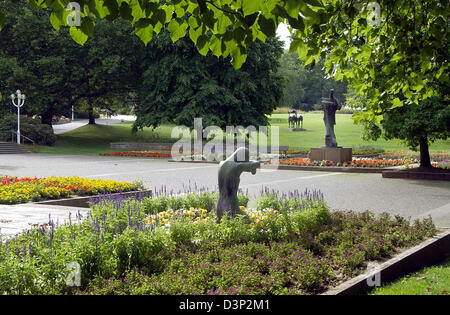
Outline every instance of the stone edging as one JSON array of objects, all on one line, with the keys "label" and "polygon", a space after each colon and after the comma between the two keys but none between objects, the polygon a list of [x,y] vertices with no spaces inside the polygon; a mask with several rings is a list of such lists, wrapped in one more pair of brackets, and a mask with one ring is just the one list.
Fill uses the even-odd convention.
[{"label": "stone edging", "polygon": [[[89,208],[89,203],[92,198],[97,198],[103,195],[94,195],[92,196],[74,197],[70,198],[53,200],[49,200],[36,202],[33,204],[46,205],[54,205],[72,207]],[[139,197],[146,197],[152,194],[152,190],[145,190],[143,191],[132,191],[128,192],[116,193],[106,194],[107,198],[113,199],[120,196],[125,199]]]},{"label": "stone edging", "polygon": [[421,172],[413,171],[409,172],[406,170],[398,171],[392,170],[388,170],[390,171],[383,171],[382,173],[382,177],[385,178],[409,179],[432,180],[446,181],[450,181],[450,173],[443,172],[441,173],[429,172],[423,171],[425,172]]},{"label": "stone edging", "polygon": [[365,293],[373,288],[369,283],[376,283],[377,278],[384,284],[396,279],[410,272],[413,272],[427,266],[438,263],[446,259],[450,254],[450,229],[446,229],[445,231],[432,238],[425,241],[420,244],[405,251],[383,263],[376,268],[345,282],[340,285],[329,290],[321,295],[356,295]]}]

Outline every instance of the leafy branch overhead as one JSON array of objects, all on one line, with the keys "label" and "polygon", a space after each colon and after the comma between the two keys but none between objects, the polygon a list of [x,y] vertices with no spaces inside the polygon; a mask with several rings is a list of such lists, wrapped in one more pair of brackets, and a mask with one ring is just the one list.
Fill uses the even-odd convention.
[{"label": "leafy branch overhead", "polygon": [[[79,0],[81,20],[80,26],[71,26],[70,34],[76,42],[83,44],[93,33],[94,21],[98,19],[116,20],[120,17],[132,23],[136,34],[146,44],[166,26],[174,42],[187,35],[195,44],[200,54],[205,55],[210,52],[216,56],[231,57],[231,62],[237,70],[247,59],[247,49],[258,39],[264,42],[267,37],[274,37],[280,23],[286,23],[292,32],[291,51],[296,51],[301,59],[312,67],[322,58],[326,72],[337,79],[350,81],[358,93],[368,95],[369,101],[365,110],[357,120],[375,120],[375,116],[387,109],[413,103],[420,104],[423,100],[437,95],[436,84],[448,83],[448,62],[441,50],[448,50],[449,26],[448,0],[378,0],[379,12],[373,12],[367,1],[357,0],[350,1],[330,0],[127,0]],[[66,26],[69,12],[64,8],[72,0],[27,0],[35,8],[47,8],[52,11],[50,20],[55,29]],[[396,69],[395,73],[384,86],[385,90],[380,91],[373,84],[381,73],[392,73],[391,69]],[[4,23],[4,15],[0,13],[0,28]]]},{"label": "leafy branch overhead", "polygon": [[[245,61],[247,56],[246,51],[257,38],[264,42],[267,37],[274,37],[278,26],[283,20],[288,19],[292,25],[304,25],[303,17],[316,23],[320,21],[318,12],[323,9],[319,1],[313,0],[304,1],[292,0],[281,1],[269,0],[176,0],[170,1],[148,0],[79,0],[80,8],[81,26],[71,26],[70,33],[75,41],[80,44],[84,44],[88,37],[93,35],[94,19],[101,19],[114,20],[120,17],[132,23],[138,36],[146,44],[167,25],[170,32],[173,43],[188,34],[201,54],[206,55],[210,50],[215,56],[232,57],[232,63],[235,68],[240,68]],[[74,14],[65,9],[70,0],[28,0],[34,8],[48,8],[52,9],[51,22],[55,29],[68,25],[69,14]]]}]

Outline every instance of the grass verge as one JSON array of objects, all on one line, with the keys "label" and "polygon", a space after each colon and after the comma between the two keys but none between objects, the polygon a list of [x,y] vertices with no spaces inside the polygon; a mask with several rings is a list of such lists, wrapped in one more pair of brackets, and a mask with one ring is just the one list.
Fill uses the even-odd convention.
[{"label": "grass verge", "polygon": [[409,274],[401,278],[394,282],[373,290],[369,295],[450,295],[450,257],[446,261],[439,265],[428,267],[414,273]]}]

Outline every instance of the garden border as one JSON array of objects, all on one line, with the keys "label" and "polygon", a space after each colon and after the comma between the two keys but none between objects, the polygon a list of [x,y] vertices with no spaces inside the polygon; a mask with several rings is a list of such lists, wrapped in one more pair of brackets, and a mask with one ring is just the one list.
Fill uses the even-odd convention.
[{"label": "garden border", "polygon": [[[289,165],[284,165],[280,164],[277,166],[268,164],[270,165],[265,165],[265,168],[284,170],[310,171],[338,172],[355,173],[372,173],[381,174],[385,171],[392,171],[397,169],[397,167],[389,168],[372,168],[340,167],[334,167],[328,166],[324,167],[318,166],[311,166]],[[215,161],[193,160],[177,160],[169,159],[168,162],[194,163],[219,164],[220,162]]]},{"label": "garden border", "polygon": [[[89,203],[92,198],[97,198],[105,194],[99,194],[97,195],[72,197],[72,198],[57,199],[41,201],[32,204],[45,205],[52,205],[72,207],[86,208],[90,207]],[[146,197],[152,194],[152,190],[143,190],[141,191],[133,191],[107,194],[106,196],[109,198],[114,198],[120,196],[124,197],[124,199],[139,197]]]},{"label": "garden border", "polygon": [[370,286],[369,282],[373,283],[378,279],[384,284],[396,279],[410,272],[413,272],[427,266],[435,264],[445,260],[450,254],[450,228],[444,228],[442,232],[418,245],[404,251],[394,257],[374,268],[323,293],[320,295],[357,295],[365,293],[374,288],[374,286]]}]

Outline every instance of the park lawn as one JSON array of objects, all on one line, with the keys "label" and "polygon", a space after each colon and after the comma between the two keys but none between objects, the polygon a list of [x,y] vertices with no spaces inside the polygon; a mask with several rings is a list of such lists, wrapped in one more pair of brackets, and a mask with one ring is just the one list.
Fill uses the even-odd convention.
[{"label": "park lawn", "polygon": [[369,294],[374,295],[450,295],[450,259],[447,259],[444,263],[439,265],[425,268],[419,271],[401,278],[393,283],[375,289]]},{"label": "park lawn", "polygon": [[91,154],[96,155],[102,153],[112,152],[118,150],[110,148],[110,143],[115,142],[172,142],[175,140],[170,138],[172,126],[165,125],[152,130],[152,128],[146,128],[136,134],[131,134],[132,122],[125,122],[120,124],[108,125],[87,125],[63,134],[57,135],[57,140],[54,146],[36,146],[32,151],[37,153],[58,154]]},{"label": "park lawn", "polygon": [[[303,114],[304,119],[303,123],[303,127],[307,131],[295,132],[288,130],[288,114],[273,114],[270,121],[272,126],[278,126],[280,134],[280,145],[285,145],[294,148],[308,149],[314,147],[319,147],[324,145],[325,131],[323,119],[323,113],[317,112]],[[377,141],[365,141],[361,139],[361,135],[362,127],[353,123],[352,114],[340,114],[336,113],[336,119],[335,132],[337,140],[339,146],[355,148],[360,148],[366,146],[381,148],[387,151],[409,151],[408,147],[401,141],[396,139],[390,141],[381,138]],[[450,141],[439,140],[430,145],[430,151],[434,151],[439,152],[443,151],[450,152]]]},{"label": "park lawn", "polygon": [[[61,154],[97,154],[117,151],[110,148],[110,142],[173,142],[177,140],[171,137],[171,132],[174,125],[164,125],[154,129],[146,128],[135,135],[131,134],[132,122],[110,125],[87,125],[77,129],[57,136],[56,144],[52,147],[44,146],[37,146],[32,150],[38,153]],[[273,114],[270,118],[271,126],[279,126],[280,145],[288,146],[292,149],[308,149],[324,145],[325,130],[323,120],[323,115],[319,112],[305,113],[303,126],[307,131],[296,132],[288,131],[288,114]],[[357,149],[368,146],[383,149],[387,151],[408,151],[408,147],[399,140],[393,140],[363,141],[360,136],[362,127],[354,124],[350,114],[337,114],[335,132],[337,137],[338,145]],[[430,151],[437,152],[450,152],[450,141],[439,140],[430,145]],[[270,144],[270,131],[267,143]]]}]

